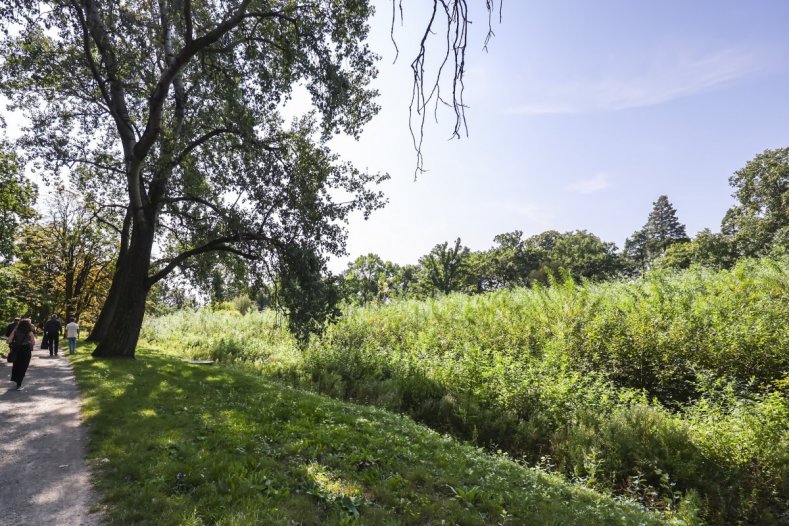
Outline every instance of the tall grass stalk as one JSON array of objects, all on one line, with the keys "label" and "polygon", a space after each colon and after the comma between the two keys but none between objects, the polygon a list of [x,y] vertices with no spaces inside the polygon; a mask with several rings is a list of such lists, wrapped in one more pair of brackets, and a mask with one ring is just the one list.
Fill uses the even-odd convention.
[{"label": "tall grass stalk", "polygon": [[340,398],[356,400],[407,413],[431,426],[493,449],[503,449],[589,485],[670,513],[683,498],[697,500],[711,523],[730,524],[745,521],[767,524],[789,521],[789,308],[789,259],[740,262],[733,270],[716,272],[701,268],[680,272],[656,271],[636,281],[592,284],[559,281],[549,287],[497,292],[481,296],[454,295],[425,301],[399,301],[384,305],[348,308],[341,319],[302,351],[270,313],[179,313],[147,322],[142,335],[148,342],[180,352],[254,367],[264,374],[311,387]]}]

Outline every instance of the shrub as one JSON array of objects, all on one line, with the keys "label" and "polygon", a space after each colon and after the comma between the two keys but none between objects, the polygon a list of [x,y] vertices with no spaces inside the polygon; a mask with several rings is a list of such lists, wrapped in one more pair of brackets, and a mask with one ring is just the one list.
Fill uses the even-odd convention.
[{"label": "shrub", "polygon": [[382,306],[348,307],[342,318],[301,352],[271,312],[252,312],[234,319],[229,313],[180,313],[147,321],[143,338],[194,355],[211,355],[224,362],[250,365],[264,373],[331,394],[407,413],[437,429],[493,449],[503,449],[532,463],[550,462],[556,470],[583,483],[679,516],[699,507],[710,523],[780,523],[789,519],[789,433],[786,394],[789,383],[789,258],[772,260],[742,260],[731,270],[716,272],[698,267],[679,272],[660,269],[635,282],[584,283],[556,282],[549,287],[496,292],[478,296],[451,295],[438,299],[398,301]]}]

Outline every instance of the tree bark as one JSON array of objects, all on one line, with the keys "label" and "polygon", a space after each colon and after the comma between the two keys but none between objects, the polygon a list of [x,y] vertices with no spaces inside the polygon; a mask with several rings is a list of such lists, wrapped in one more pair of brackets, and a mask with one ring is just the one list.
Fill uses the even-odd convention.
[{"label": "tree bark", "polygon": [[143,225],[137,225],[135,220],[131,244],[125,257],[114,277],[111,292],[113,301],[108,313],[102,309],[103,324],[96,336],[102,337],[93,353],[93,357],[134,358],[145,310],[146,299],[150,287],[148,275],[154,238],[153,222],[146,221]]},{"label": "tree bark", "polygon": [[114,317],[119,297],[122,292],[120,288],[120,277],[124,271],[124,265],[128,251],[132,222],[132,216],[131,209],[127,208],[125,214],[123,225],[121,232],[120,247],[109,291],[95,324],[87,340],[90,342],[99,342],[105,338],[107,334],[110,320]]},{"label": "tree bark", "polygon": [[125,256],[122,260],[119,256],[116,264],[116,268],[107,297],[101,309],[98,317],[87,340],[90,342],[99,342],[107,337],[110,322],[115,315],[120,297],[123,293],[121,289],[121,277],[124,272],[124,267]]}]

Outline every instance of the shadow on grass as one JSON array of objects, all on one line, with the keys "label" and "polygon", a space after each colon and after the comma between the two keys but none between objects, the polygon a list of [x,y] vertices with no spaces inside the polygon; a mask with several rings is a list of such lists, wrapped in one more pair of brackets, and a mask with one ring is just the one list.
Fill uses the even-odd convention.
[{"label": "shadow on grass", "polygon": [[144,349],[138,349],[138,360],[95,360],[83,353],[74,359],[76,374],[86,400],[84,410],[90,427],[91,453],[111,524],[344,524],[358,519],[361,524],[658,524],[657,518],[597,494],[567,485],[558,479],[519,466],[505,457],[491,456],[387,412],[338,401],[274,384],[236,370],[191,364]]}]

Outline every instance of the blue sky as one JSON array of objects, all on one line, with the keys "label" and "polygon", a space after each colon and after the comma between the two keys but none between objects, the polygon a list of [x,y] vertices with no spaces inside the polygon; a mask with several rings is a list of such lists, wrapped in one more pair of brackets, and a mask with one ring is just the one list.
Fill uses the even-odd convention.
[{"label": "blue sky", "polygon": [[502,22],[494,27],[496,35],[485,54],[481,50],[486,24],[482,0],[472,0],[473,30],[470,38],[466,95],[469,136],[450,142],[451,114],[439,113],[439,122],[428,126],[424,153],[427,172],[414,181],[415,158],[408,129],[408,106],[412,79],[409,66],[429,2],[404,0],[405,20],[395,28],[401,56],[393,65],[394,49],[389,38],[390,2],[380,0],[370,45],[383,57],[377,82],[382,110],[357,142],[347,139],[335,141],[339,153],[363,167],[391,173],[392,179],[383,186],[390,204],[366,221],[357,216],[350,222],[349,258],[333,261],[332,268],[340,271],[349,259],[371,252],[398,263],[412,263],[437,243],[459,237],[473,249],[489,248],[495,234],[519,229],[530,235],[549,229],[586,229],[621,247],[626,237],[644,223],[655,198],[666,193],[691,235],[707,226],[716,231],[727,208],[733,203],[727,177],[764,149],[789,146],[789,37],[784,22],[789,19],[789,1],[725,1],[721,0],[641,2],[620,0],[504,1]]},{"label": "blue sky", "polygon": [[[666,193],[691,235],[706,227],[716,230],[732,200],[728,177],[762,150],[789,146],[789,31],[789,0],[663,0],[656,2],[625,0],[504,0],[502,24],[495,23],[488,54],[481,51],[488,22],[483,0],[470,0],[473,21],[467,59],[466,96],[469,137],[450,141],[453,119],[449,112],[439,112],[439,123],[428,123],[424,148],[426,172],[414,180],[415,156],[408,127],[408,108],[412,84],[411,65],[432,1],[403,0],[405,18],[394,33],[401,52],[397,62],[390,37],[391,1],[376,0],[379,10],[372,22],[371,47],[382,57],[377,85],[381,110],[359,139],[337,138],[333,146],[346,159],[374,171],[388,172],[392,178],[382,186],[390,204],[367,220],[355,215],[349,225],[348,257],[332,260],[330,268],[340,272],[350,259],[372,252],[397,263],[413,263],[438,243],[459,237],[474,250],[490,248],[494,235],[518,229],[530,235],[549,229],[585,229],[621,247],[626,237],[644,224],[654,199]],[[297,94],[293,107],[309,103]],[[16,116],[11,116],[9,133],[14,134]],[[441,50],[432,47],[434,61]]]}]

